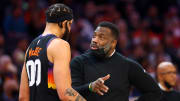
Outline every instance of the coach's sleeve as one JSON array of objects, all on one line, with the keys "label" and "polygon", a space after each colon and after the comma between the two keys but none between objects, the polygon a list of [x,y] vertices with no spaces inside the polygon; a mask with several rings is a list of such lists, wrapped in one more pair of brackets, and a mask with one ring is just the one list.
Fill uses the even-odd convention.
[{"label": "coach's sleeve", "polygon": [[79,92],[82,96],[87,96],[85,95],[89,94],[90,90],[89,92],[89,84],[85,84],[84,81],[84,69],[83,64],[80,58],[81,57],[77,57],[73,59],[72,60],[70,64],[71,70],[72,85],[73,88]]},{"label": "coach's sleeve", "polygon": [[128,72],[130,84],[134,85],[141,93],[142,94],[137,101],[160,101],[161,95],[162,93],[159,87],[153,78],[147,73],[145,71],[139,64],[133,61],[132,60],[129,64],[129,72]]}]

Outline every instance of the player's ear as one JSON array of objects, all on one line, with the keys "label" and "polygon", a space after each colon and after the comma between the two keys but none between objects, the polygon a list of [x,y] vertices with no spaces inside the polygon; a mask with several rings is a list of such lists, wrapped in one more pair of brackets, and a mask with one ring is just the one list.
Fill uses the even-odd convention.
[{"label": "player's ear", "polygon": [[68,21],[69,25],[71,26],[73,22],[73,18],[72,20]]},{"label": "player's ear", "polygon": [[66,20],[62,22],[62,27],[66,28],[64,27],[66,27],[66,23],[69,21]]},{"label": "player's ear", "polygon": [[70,32],[71,28],[71,27],[73,20],[69,20],[71,21],[67,21],[67,26]]},{"label": "player's ear", "polygon": [[62,22],[59,22],[58,24],[60,28],[64,27],[62,26]]}]

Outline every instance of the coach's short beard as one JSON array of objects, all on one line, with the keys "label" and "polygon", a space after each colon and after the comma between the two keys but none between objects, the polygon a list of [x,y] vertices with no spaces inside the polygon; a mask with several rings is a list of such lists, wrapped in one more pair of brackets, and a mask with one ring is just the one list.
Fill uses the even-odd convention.
[{"label": "coach's short beard", "polygon": [[98,58],[102,59],[107,57],[109,50],[110,52],[111,47],[110,43],[108,44],[103,47],[97,48],[99,49],[93,50],[91,49],[92,54]]}]

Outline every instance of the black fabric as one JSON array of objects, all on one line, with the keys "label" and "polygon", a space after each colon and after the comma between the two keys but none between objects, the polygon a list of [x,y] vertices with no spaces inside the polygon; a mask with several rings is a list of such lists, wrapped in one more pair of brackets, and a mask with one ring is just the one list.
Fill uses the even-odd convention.
[{"label": "black fabric", "polygon": [[[74,89],[75,89],[83,96],[89,101],[128,101],[129,95],[129,90],[132,85],[136,87],[142,94],[139,99],[138,101],[159,101],[160,99],[161,93],[160,89],[154,80],[145,72],[144,71],[141,66],[134,61],[127,58],[121,55],[117,52],[115,52],[113,56],[109,58],[103,59],[99,59],[95,58],[89,51],[84,54],[74,58],[71,62],[71,67],[72,85]],[[88,87],[89,83],[94,81],[101,77],[108,75],[106,74],[110,74],[111,78],[104,82],[109,87],[109,91],[102,96],[99,95],[90,91],[89,91]]]},{"label": "black fabric", "polygon": [[[28,61],[32,61],[34,62],[38,59],[39,59],[41,63],[41,71],[37,66],[39,65],[35,65],[34,71],[35,70],[36,70],[35,75],[35,83],[31,86],[29,86],[30,90],[30,101],[60,101],[57,93],[56,89],[52,89],[50,86],[48,89],[48,83],[51,83],[48,81],[48,77],[51,76],[53,76],[48,71],[53,69],[53,64],[50,63],[47,57],[47,47],[51,40],[55,38],[56,38],[56,36],[52,34],[49,34],[45,36],[40,36],[36,38],[36,39],[32,41],[28,49],[26,59],[25,65],[26,63],[26,68],[27,74],[29,70],[29,74],[30,74],[28,78],[29,80],[29,84],[32,79],[32,75],[31,74],[33,67],[30,65],[29,67],[27,64]],[[38,56],[32,56],[32,51],[30,50],[34,50],[38,47],[42,48],[41,49]],[[38,71],[40,71],[40,81],[39,85],[36,85],[38,76]]]},{"label": "black fabric", "polygon": [[163,95],[161,101],[180,101],[180,92],[174,91],[175,90],[171,91],[168,92],[164,91],[163,90]]}]

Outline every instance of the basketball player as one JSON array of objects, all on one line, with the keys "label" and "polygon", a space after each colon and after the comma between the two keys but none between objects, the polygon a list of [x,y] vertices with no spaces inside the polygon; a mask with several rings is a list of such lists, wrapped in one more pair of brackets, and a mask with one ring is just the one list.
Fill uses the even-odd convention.
[{"label": "basketball player", "polygon": [[28,48],[26,53],[25,60],[21,76],[19,99],[21,101],[76,101],[86,101],[84,98],[71,87],[71,78],[69,65],[70,59],[70,47],[68,43],[64,40],[60,39],[62,38],[67,39],[70,31],[72,22],[73,16],[72,10],[70,8],[63,4],[54,4],[47,9],[46,14],[46,27],[42,35],[41,35],[32,41],[32,42]]}]

